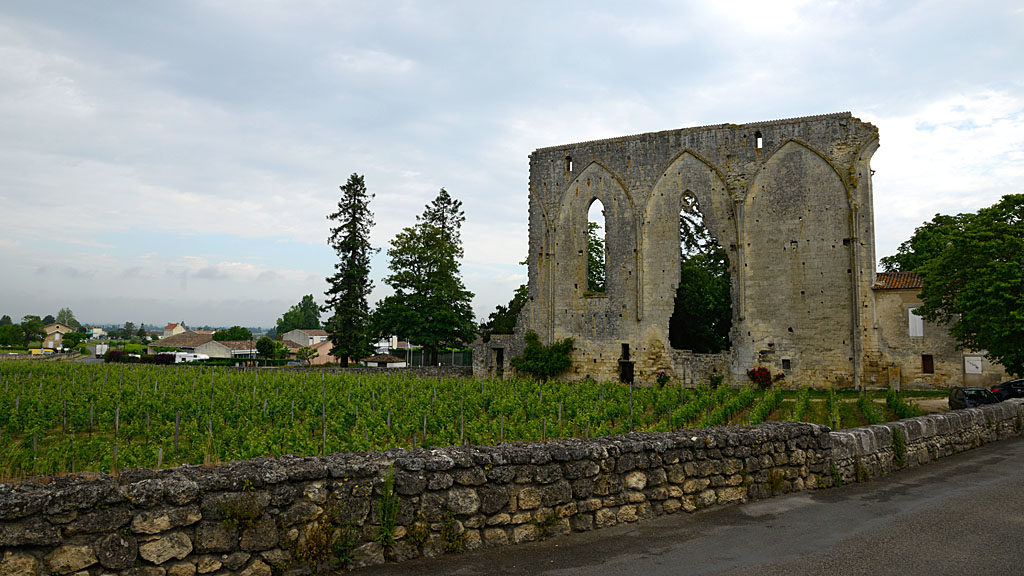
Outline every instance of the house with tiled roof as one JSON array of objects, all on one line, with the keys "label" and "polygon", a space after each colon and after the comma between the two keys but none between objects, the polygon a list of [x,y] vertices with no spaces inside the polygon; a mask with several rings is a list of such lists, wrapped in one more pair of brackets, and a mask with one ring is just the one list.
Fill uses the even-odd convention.
[{"label": "house with tiled roof", "polygon": [[873,287],[880,351],[879,375],[884,381],[875,383],[896,388],[907,387],[919,388],[959,386],[974,386],[989,387],[1008,378],[1002,365],[990,362],[981,351],[959,349],[955,338],[950,334],[946,325],[929,322],[916,313],[922,303],[919,296],[924,284],[921,277],[912,272],[883,272],[877,274]]},{"label": "house with tiled roof", "polygon": [[393,368],[399,368],[406,367],[406,361],[390,354],[376,354],[369,357],[361,359],[359,363],[363,366],[367,366]]},{"label": "house with tiled roof", "polygon": [[209,341],[196,348],[196,352],[207,355],[211,358],[255,358],[257,355],[256,344],[256,340],[224,341],[213,340],[212,335]]},{"label": "house with tiled roof", "polygon": [[167,338],[173,336],[184,333],[188,331],[187,327],[182,323],[171,323],[167,325],[164,329],[163,334],[163,338]]},{"label": "house with tiled roof", "polygon": [[156,349],[172,348],[176,348],[183,352],[198,353],[197,348],[213,340],[213,336],[208,334],[199,334],[192,332],[185,332],[166,337],[150,343],[147,349],[147,354],[155,354],[160,352]]},{"label": "house with tiled roof", "polygon": [[55,349],[59,349],[63,347],[63,335],[74,331],[73,327],[60,323],[52,323],[45,326],[44,329],[46,335],[42,342],[42,348]]},{"label": "house with tiled roof", "polygon": [[313,346],[328,340],[328,334],[325,330],[319,329],[295,329],[280,335],[281,340],[290,340],[304,346]]}]

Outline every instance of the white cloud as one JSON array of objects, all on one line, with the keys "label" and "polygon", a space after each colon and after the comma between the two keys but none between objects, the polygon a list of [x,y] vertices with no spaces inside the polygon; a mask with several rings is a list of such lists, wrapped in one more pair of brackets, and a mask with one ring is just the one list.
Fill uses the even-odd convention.
[{"label": "white cloud", "polygon": [[897,245],[910,237],[915,227],[932,218],[936,213],[951,214],[974,211],[995,203],[1003,195],[1024,190],[1024,99],[1006,91],[983,90],[976,92],[959,94],[932,102],[909,115],[865,117],[880,128],[880,147],[872,162],[874,175],[877,257],[893,254]]}]

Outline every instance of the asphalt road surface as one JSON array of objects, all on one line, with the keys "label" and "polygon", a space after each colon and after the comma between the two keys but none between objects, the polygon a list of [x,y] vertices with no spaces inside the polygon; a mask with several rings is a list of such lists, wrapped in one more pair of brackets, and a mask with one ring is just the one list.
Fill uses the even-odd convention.
[{"label": "asphalt road surface", "polygon": [[660,517],[634,524],[552,538],[545,541],[367,568],[353,572],[361,575],[460,575],[483,574],[508,575],[790,575],[794,574],[851,575],[1024,575],[1024,439],[1018,438],[993,444],[866,483],[826,490],[798,493],[738,506]]}]

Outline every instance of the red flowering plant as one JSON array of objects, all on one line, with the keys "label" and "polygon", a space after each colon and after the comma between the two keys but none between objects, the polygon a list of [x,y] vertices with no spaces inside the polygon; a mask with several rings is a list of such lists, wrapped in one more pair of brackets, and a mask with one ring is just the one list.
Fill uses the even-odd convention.
[{"label": "red flowering plant", "polygon": [[785,377],[784,373],[779,373],[773,377],[769,369],[764,367],[758,367],[747,371],[747,375],[755,384],[760,389],[766,389],[770,388],[773,382],[783,379]]}]

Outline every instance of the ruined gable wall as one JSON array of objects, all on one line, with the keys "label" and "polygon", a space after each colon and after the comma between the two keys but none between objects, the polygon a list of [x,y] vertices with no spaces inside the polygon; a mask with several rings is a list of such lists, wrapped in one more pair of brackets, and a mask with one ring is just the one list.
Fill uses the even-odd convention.
[{"label": "ruined gable wall", "polygon": [[[530,201],[530,300],[519,321],[524,329],[535,329],[546,343],[566,336],[577,339],[575,377],[617,378],[622,345],[627,343],[640,381],[650,381],[656,369],[680,370],[668,345],[668,326],[678,282],[678,216],[684,196],[694,199],[708,226],[729,254],[733,277],[733,321],[731,373],[737,378],[759,362],[780,371],[784,357],[792,367],[787,382],[848,385],[856,381],[861,357],[877,351],[873,330],[873,303],[870,292],[874,263],[869,159],[877,146],[877,129],[845,113],[742,125],[724,125],[675,130],[540,149],[531,154]],[[607,288],[603,295],[588,295],[585,282],[587,209],[596,197],[605,207],[608,257]]]}]

